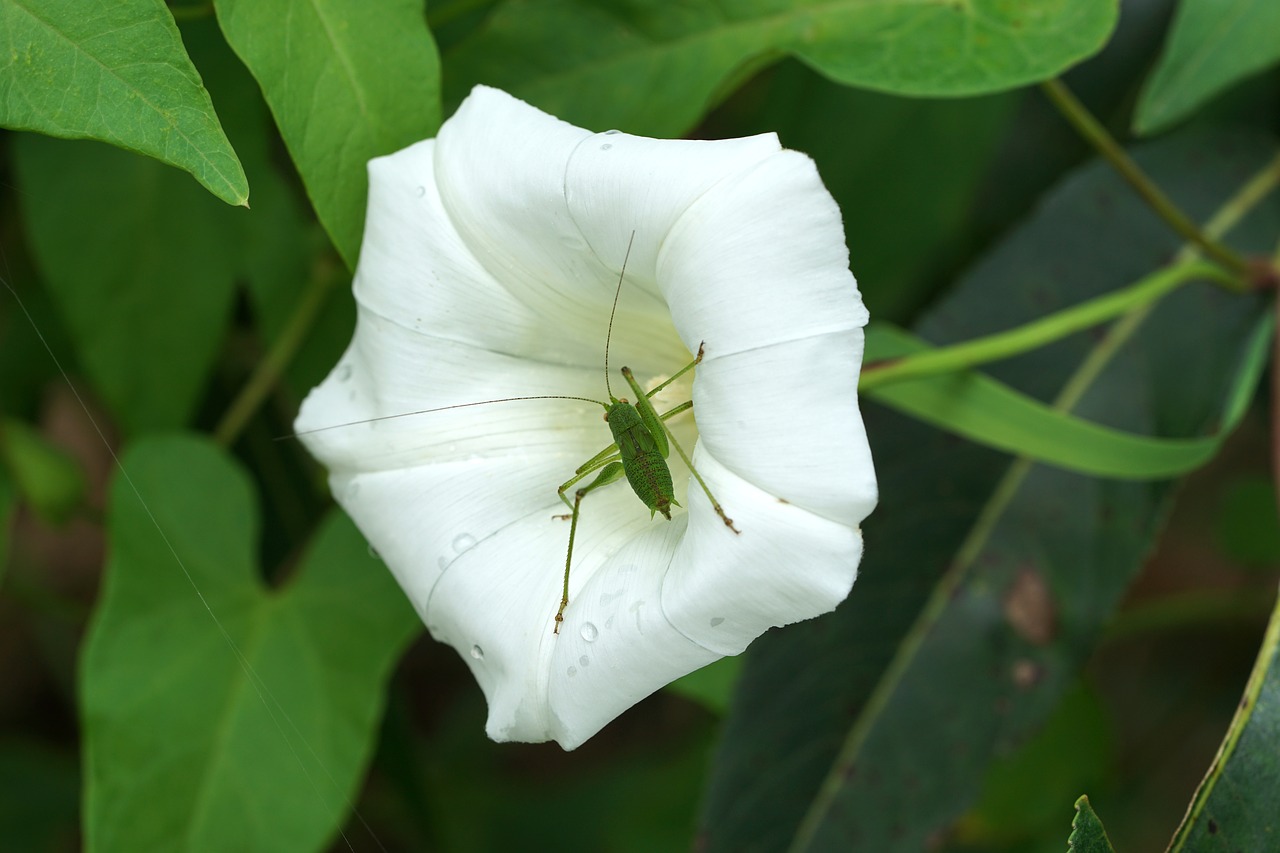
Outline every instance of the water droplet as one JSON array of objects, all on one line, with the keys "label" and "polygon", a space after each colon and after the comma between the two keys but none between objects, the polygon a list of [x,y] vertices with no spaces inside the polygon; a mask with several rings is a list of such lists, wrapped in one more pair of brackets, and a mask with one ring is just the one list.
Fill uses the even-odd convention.
[{"label": "water droplet", "polygon": [[599,634],[598,630],[593,623],[588,622],[584,623],[580,631],[582,638],[587,642],[593,642],[598,638]]},{"label": "water droplet", "polygon": [[452,543],[452,547],[457,554],[462,554],[474,547],[478,542],[471,534],[463,533],[456,536]]},{"label": "water droplet", "polygon": [[710,621],[710,626],[713,628],[717,627],[722,624],[726,620],[722,617],[713,617]]},{"label": "water droplet", "polygon": [[351,364],[344,364],[339,366],[337,374],[338,381],[345,382],[351,378],[353,371]]},{"label": "water droplet", "polygon": [[442,571],[447,568],[449,564],[449,560],[443,556],[439,556],[437,562],[438,568]]},{"label": "water droplet", "polygon": [[590,665],[590,658],[584,655],[579,657],[579,662],[584,669]]},{"label": "water droplet", "polygon": [[372,545],[367,545],[367,552],[370,558],[377,560],[382,559],[376,549],[374,549]]},{"label": "water droplet", "polygon": [[570,666],[567,670],[567,675],[571,678],[577,675],[577,667]]},{"label": "water droplet", "polygon": [[605,131],[603,135],[615,135],[620,133],[620,131],[616,129],[610,129],[612,130]]},{"label": "water droplet", "polygon": [[612,144],[608,143],[605,143],[600,146],[601,151],[602,150],[608,150],[612,148]]},{"label": "water droplet", "polygon": [[473,645],[470,650],[470,656],[476,660],[484,660],[484,650],[478,645]]},{"label": "water droplet", "polygon": [[624,594],[625,590],[620,589],[611,593],[603,593],[600,595],[599,602],[601,606],[607,606]]},{"label": "water droplet", "polygon": [[605,629],[611,629],[615,618],[612,614],[605,624]]},{"label": "water droplet", "polygon": [[418,186],[415,191],[418,197],[424,197],[426,193],[426,189],[425,186]]}]

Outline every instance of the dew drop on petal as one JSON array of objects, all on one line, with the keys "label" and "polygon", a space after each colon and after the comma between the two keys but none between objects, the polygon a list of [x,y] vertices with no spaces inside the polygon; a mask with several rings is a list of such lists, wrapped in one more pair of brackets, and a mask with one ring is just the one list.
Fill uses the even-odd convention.
[{"label": "dew drop on petal", "polygon": [[601,593],[599,600],[600,606],[607,606],[624,594],[624,590],[620,589],[611,593]]},{"label": "dew drop on petal", "polygon": [[473,645],[470,650],[470,656],[476,660],[484,660],[484,650],[478,645]]},{"label": "dew drop on petal", "polygon": [[582,638],[587,642],[593,642],[598,638],[599,634],[598,630],[594,624],[590,622],[584,623],[580,631]]},{"label": "dew drop on petal", "polygon": [[452,543],[452,547],[457,554],[462,554],[474,547],[478,542],[471,534],[463,533],[455,537]]},{"label": "dew drop on petal", "polygon": [[426,192],[425,186],[418,186],[415,191],[416,195],[421,198],[425,196]]},{"label": "dew drop on petal", "polygon": [[339,366],[337,373],[338,381],[343,382],[350,380],[353,372],[353,367],[349,364],[344,364]]},{"label": "dew drop on petal", "polygon": [[713,617],[710,621],[710,627],[716,628],[726,620],[722,617]]},{"label": "dew drop on petal", "polygon": [[375,560],[381,560],[379,553],[374,549],[372,545],[367,545],[367,552],[369,557]]},{"label": "dew drop on petal", "polygon": [[605,131],[603,135],[615,135],[621,132],[617,129],[610,129],[612,130]]},{"label": "dew drop on petal", "polygon": [[590,665],[590,660],[588,656],[584,655],[579,657],[579,663],[584,669]]},{"label": "dew drop on petal", "polygon": [[600,146],[600,150],[608,150],[612,148],[613,147],[611,143],[605,143]]},{"label": "dew drop on petal", "polygon": [[567,675],[572,678],[572,677],[576,676],[577,672],[577,667],[570,666],[567,670]]},{"label": "dew drop on petal", "polygon": [[440,556],[437,561],[438,568],[443,571],[448,567],[449,561],[444,556]]}]

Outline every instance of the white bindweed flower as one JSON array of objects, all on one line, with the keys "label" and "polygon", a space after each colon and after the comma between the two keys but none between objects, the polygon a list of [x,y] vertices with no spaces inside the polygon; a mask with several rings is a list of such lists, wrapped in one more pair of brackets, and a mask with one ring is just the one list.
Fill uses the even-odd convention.
[{"label": "white bindweed flower", "polygon": [[[332,491],[394,574],[435,639],[457,648],[489,700],[488,734],[495,740],[555,741],[572,750],[631,705],[672,680],[745,647],[765,630],[829,612],[849,593],[863,549],[859,523],[875,507],[876,485],[856,392],[867,315],[849,268],[840,214],[807,156],[781,148],[775,135],[720,141],[658,140],[573,127],[495,89],[478,87],[434,138],[370,162],[368,216],[354,288],[359,320],[351,345],[327,379],[308,395],[295,425],[310,451],[329,468]],[[556,399],[505,402],[370,421],[450,405],[533,395],[572,395],[607,402],[604,362],[611,304],[630,243],[609,352],[613,394],[631,396],[617,369],[628,365],[647,389],[681,369],[704,343],[703,363],[653,398],[660,413],[691,398],[695,406],[669,424],[740,534],[726,528],[673,449],[670,459],[678,503],[669,520],[653,517],[623,480],[592,492],[581,505],[564,627],[554,635],[569,529],[556,488],[612,440],[599,405]]]}]

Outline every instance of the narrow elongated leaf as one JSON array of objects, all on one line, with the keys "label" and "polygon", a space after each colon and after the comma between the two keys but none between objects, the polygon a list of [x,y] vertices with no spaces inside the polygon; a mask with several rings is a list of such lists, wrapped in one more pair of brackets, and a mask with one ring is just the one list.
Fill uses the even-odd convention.
[{"label": "narrow elongated leaf", "polygon": [[[865,392],[870,399],[982,444],[1081,473],[1125,479],[1164,479],[1193,470],[1211,459],[1244,414],[1269,358],[1274,322],[1270,315],[1263,315],[1252,332],[1221,419],[1212,435],[1201,438],[1179,439],[1140,436],[1095,424],[1051,407],[975,371],[890,384]],[[907,333],[884,324],[874,324],[867,330],[867,360],[898,357],[926,350],[927,346]]]},{"label": "narrow elongated leaf", "polygon": [[[882,487],[881,505],[864,526],[868,550],[854,592],[833,615],[765,636],[751,648],[713,773],[701,822],[707,850],[918,850],[941,837],[971,804],[993,756],[1011,752],[1046,720],[1077,673],[1158,533],[1172,489],[1169,483],[1102,480],[1009,459],[870,404],[865,411]],[[1258,300],[1195,284],[1130,317],[1107,335],[1078,334],[1039,351],[990,367],[994,377],[1039,400],[1055,400],[1069,383],[1079,398],[1070,411],[1101,424],[1137,433],[1190,436],[1214,426],[1265,308]],[[942,344],[988,334],[1130,283],[1166,263],[1177,241],[1109,170],[1096,163],[1066,180],[1028,221],[973,269],[916,330],[923,337]],[[1204,219],[1274,154],[1274,141],[1236,136],[1171,138],[1138,154],[1141,163],[1193,215]],[[1244,247],[1267,247],[1280,227],[1280,206],[1272,200],[1230,235]]]},{"label": "narrow elongated leaf", "polygon": [[218,20],[228,41],[257,79],[322,224],[349,266],[354,267],[362,231],[367,186],[366,161],[432,135],[440,122],[438,57],[419,0],[215,0]]},{"label": "narrow elongated leaf", "polygon": [[81,713],[85,742],[85,830],[90,850],[310,851],[320,849],[344,820],[373,741],[381,707],[383,685],[395,657],[419,624],[383,566],[372,555],[349,521],[335,513],[320,530],[294,574],[279,590],[266,588],[255,565],[256,511],[247,476],[213,446],[192,438],[171,438],[138,442],[126,456],[112,489],[109,523],[111,557],[105,588],[85,646],[80,675]]},{"label": "narrow elongated leaf", "polygon": [[791,54],[840,83],[902,94],[944,96],[970,95],[1009,89],[1052,76],[1100,49],[1116,23],[1114,0],[1037,0],[1018,4],[988,3],[953,4],[846,0],[779,3],[768,0],[694,0],[675,7],[660,0],[646,0],[620,5],[584,0],[506,1],[489,16],[484,27],[446,57],[451,101],[478,81],[501,87],[570,122],[593,128],[617,127],[658,136],[681,134],[705,113],[725,86],[781,54]]},{"label": "narrow elongated leaf", "polygon": [[175,172],[155,162],[105,146],[26,135],[14,139],[22,207],[35,260],[64,318],[82,367],[125,427],[132,430],[183,425],[200,397],[229,316],[238,264],[236,216],[245,213],[221,206]]},{"label": "narrow elongated leaf", "polygon": [[142,153],[189,172],[214,195],[231,204],[246,205],[249,189],[243,170],[218,121],[210,99],[184,49],[172,17],[161,0],[118,0],[106,3],[87,3],[74,0],[0,0],[0,125],[68,138],[92,138]]},{"label": "narrow elongated leaf", "polygon": [[1212,851],[1263,850],[1274,849],[1280,836],[1280,813],[1276,806],[1280,793],[1280,678],[1280,606],[1279,602],[1273,612],[1258,658],[1231,726],[1170,847],[1171,853]]},{"label": "narrow elongated leaf", "polygon": [[1164,129],[1189,115],[1213,97],[1234,84],[1277,63],[1280,59],[1280,5],[1272,0],[1180,0],[1172,28],[1155,70],[1143,90],[1136,109],[1134,125],[1136,132],[1148,134]]}]

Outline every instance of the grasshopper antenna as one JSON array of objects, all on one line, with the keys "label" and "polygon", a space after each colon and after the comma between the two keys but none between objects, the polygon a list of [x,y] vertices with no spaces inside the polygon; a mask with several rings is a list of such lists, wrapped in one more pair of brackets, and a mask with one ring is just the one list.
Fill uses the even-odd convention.
[{"label": "grasshopper antenna", "polygon": [[504,398],[452,405],[376,417],[311,429],[276,437],[276,441],[288,440],[336,429],[404,418],[444,411],[492,404],[521,401],[559,399],[563,400],[573,400],[603,405],[600,401],[582,397],[562,395],[536,395]]},{"label": "grasshopper antenna", "polygon": [[628,260],[634,241],[636,231],[632,230],[622,265],[611,310],[607,331],[604,364],[606,383],[606,390],[611,401],[616,399],[612,393],[609,378],[609,354],[612,329],[617,306]]}]

